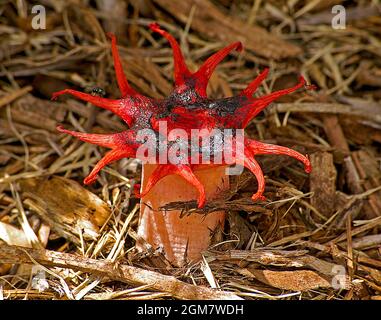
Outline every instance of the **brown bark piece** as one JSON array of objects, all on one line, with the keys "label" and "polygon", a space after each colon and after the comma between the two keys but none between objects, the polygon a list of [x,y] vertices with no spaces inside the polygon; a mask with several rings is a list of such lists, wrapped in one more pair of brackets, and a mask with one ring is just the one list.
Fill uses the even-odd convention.
[{"label": "brown bark piece", "polygon": [[[353,153],[350,152],[349,146],[340,124],[336,115],[324,115],[323,120],[324,124],[324,128],[327,135],[330,143],[342,153],[346,174],[346,180],[350,191],[354,194],[362,193],[365,190],[361,184],[361,178],[358,169],[359,169],[359,165],[356,166],[353,159]],[[366,216],[371,218],[377,216],[378,216],[376,208],[375,208],[367,202],[365,202],[364,207],[364,211]]]},{"label": "brown bark piece", "polygon": [[126,40],[126,26],[124,22],[127,18],[127,2],[120,0],[96,0],[97,6],[105,15],[109,17],[109,19],[106,19],[102,22],[105,30],[109,32],[113,33],[120,39]]},{"label": "brown bark piece", "polygon": [[78,183],[72,180],[56,176],[54,176],[50,179],[39,178],[24,180],[21,184],[21,188],[23,192],[23,196],[27,198],[24,202],[28,207],[40,215],[43,220],[50,225],[50,227],[62,236],[75,243],[80,244],[79,232],[82,232],[85,239],[93,239],[98,235],[99,227],[103,225],[110,213],[109,207],[97,196],[85,189]]},{"label": "brown bark piece", "polygon": [[[378,164],[376,160],[371,154],[365,150],[360,150],[352,153],[352,157],[357,170],[361,179],[361,185],[365,191],[379,186],[381,185],[381,175]],[[379,191],[370,195],[368,200],[372,210],[373,215],[368,218],[373,218],[381,215],[381,192]]]},{"label": "brown bark piece", "polygon": [[326,133],[331,144],[335,147],[342,153],[344,157],[349,154],[349,147],[345,137],[342,129],[339,123],[338,118],[336,115],[324,115],[323,119],[324,125],[324,129]]},{"label": "brown bark piece", "polygon": [[326,217],[330,217],[335,209],[336,189],[336,180],[337,174],[336,169],[333,162],[333,157],[331,153],[323,152],[317,152],[311,155],[311,164],[313,169],[310,176],[310,187],[312,192],[314,193],[311,199],[311,204],[321,213]]},{"label": "brown bark piece", "polygon": [[249,273],[251,274],[258,280],[273,287],[285,290],[300,291],[305,291],[313,289],[322,288],[326,288],[331,287],[331,283],[313,271],[309,270],[283,271],[261,270],[257,270],[252,268],[248,268]]}]

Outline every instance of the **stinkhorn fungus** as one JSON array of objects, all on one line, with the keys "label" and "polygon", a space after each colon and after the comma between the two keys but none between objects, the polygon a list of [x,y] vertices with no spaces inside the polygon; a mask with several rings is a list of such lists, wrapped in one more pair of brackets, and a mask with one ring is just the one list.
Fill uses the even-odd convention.
[{"label": "stinkhorn fungus", "polygon": [[274,154],[288,155],[302,162],[307,173],[312,170],[308,157],[286,147],[268,144],[253,140],[239,134],[255,116],[276,99],[305,86],[305,80],[301,76],[298,85],[257,98],[252,96],[269,72],[267,68],[241,92],[236,96],[218,99],[207,98],[206,90],[211,74],[220,62],[233,50],[239,51],[243,48],[240,42],[233,43],[222,49],[207,59],[196,72],[192,72],[187,68],[182,52],[175,38],[154,23],[149,28],[167,39],[172,49],[174,58],[174,87],[172,93],[166,98],[159,100],[143,96],[130,86],[125,76],[119,55],[115,36],[110,33],[112,53],[117,81],[121,94],[121,99],[109,99],[68,89],[53,93],[52,100],[63,94],[69,94],[115,113],[128,125],[129,129],[119,133],[109,134],[95,134],[76,132],[65,129],[60,125],[57,129],[61,132],[69,134],[83,141],[111,149],[95,166],[89,175],[85,178],[84,183],[89,184],[95,181],[100,170],[109,163],[125,157],[142,159],[143,163],[143,171],[141,193],[141,205],[138,230],[138,235],[155,248],[161,247],[169,261],[176,265],[201,258],[201,252],[209,246],[211,233],[219,225],[223,226],[225,217],[223,210],[203,216],[198,214],[181,217],[179,211],[164,212],[160,208],[170,202],[197,199],[198,207],[202,208],[207,200],[214,198],[222,191],[229,187],[229,179],[224,170],[229,166],[236,164],[245,167],[255,175],[258,187],[257,192],[252,196],[253,200],[264,200],[265,182],[264,176],[255,155]]}]

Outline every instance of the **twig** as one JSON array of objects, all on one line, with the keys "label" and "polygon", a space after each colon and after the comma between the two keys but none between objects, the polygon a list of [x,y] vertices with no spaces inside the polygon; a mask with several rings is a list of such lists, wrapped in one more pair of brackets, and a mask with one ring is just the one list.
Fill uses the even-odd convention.
[{"label": "twig", "polygon": [[222,291],[212,289],[205,287],[188,284],[181,281],[172,276],[168,276],[155,272],[123,264],[116,264],[110,261],[102,260],[97,260],[71,254],[57,252],[46,250],[38,250],[6,245],[0,246],[0,262],[12,264],[33,264],[32,258],[37,262],[47,267],[54,267],[69,268],[78,271],[86,272],[95,274],[126,283],[136,285],[150,285],[152,290],[170,293],[174,298],[191,300],[198,299],[204,300],[208,299],[236,300],[240,298],[232,292]]}]

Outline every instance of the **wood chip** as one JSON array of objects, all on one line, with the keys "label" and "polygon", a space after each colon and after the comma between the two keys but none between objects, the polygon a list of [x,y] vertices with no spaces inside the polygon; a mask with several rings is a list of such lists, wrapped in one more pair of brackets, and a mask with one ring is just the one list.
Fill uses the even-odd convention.
[{"label": "wood chip", "polygon": [[21,188],[23,193],[24,203],[35,212],[55,231],[62,236],[75,243],[80,245],[80,238],[82,232],[85,239],[95,239],[99,234],[99,227],[103,225],[111,212],[108,206],[97,196],[90,192],[75,181],[61,177],[55,176],[49,178],[26,179],[21,182]]},{"label": "wood chip", "polygon": [[297,291],[304,291],[321,288],[327,288],[331,287],[331,283],[324,278],[320,276],[315,272],[309,270],[291,271],[283,271],[261,270],[250,268],[246,268],[247,272],[245,275],[252,275],[256,279],[266,284],[279,289]]}]

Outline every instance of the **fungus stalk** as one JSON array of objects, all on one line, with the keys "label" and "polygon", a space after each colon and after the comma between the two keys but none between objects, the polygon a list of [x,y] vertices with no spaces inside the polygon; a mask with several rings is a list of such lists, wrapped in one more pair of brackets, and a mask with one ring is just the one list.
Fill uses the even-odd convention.
[{"label": "fungus stalk", "polygon": [[[179,211],[164,211],[159,209],[170,202],[196,200],[199,208],[229,187],[228,177],[225,173],[225,167],[232,165],[240,165],[252,172],[257,181],[257,191],[252,197],[253,201],[264,200],[265,180],[261,169],[256,159],[256,155],[273,154],[288,155],[303,163],[306,173],[312,171],[308,157],[286,147],[267,144],[253,140],[240,134],[254,117],[276,99],[293,92],[305,86],[305,80],[301,77],[298,84],[293,87],[277,91],[258,98],[252,96],[268,74],[267,68],[236,96],[218,99],[207,98],[206,90],[211,74],[220,62],[233,50],[241,51],[242,47],[240,41],[230,44],[207,59],[196,72],[189,72],[177,41],[168,33],[155,24],[151,24],[150,29],[166,38],[172,48],[174,59],[174,89],[168,97],[158,100],[143,96],[132,88],[125,77],[118,51],[115,36],[110,35],[116,77],[121,94],[121,99],[108,99],[70,89],[66,89],[53,94],[52,100],[63,94],[69,94],[100,107],[111,111],[120,117],[128,127],[125,131],[112,134],[94,134],[71,131],[59,126],[58,131],[69,134],[83,141],[111,149],[96,165],[83,183],[88,184],[95,182],[99,171],[110,163],[123,158],[137,158],[143,160],[143,168],[140,215],[138,232],[140,239],[136,246],[143,248],[141,240],[145,240],[155,248],[161,248],[169,261],[176,265],[181,265],[185,262],[199,260],[202,251],[209,246],[212,232],[219,226],[223,227],[225,216],[224,212],[211,213],[205,217],[199,214],[183,217]],[[192,139],[192,134],[196,129],[200,134],[201,140],[205,139],[212,143],[205,145],[197,139]],[[208,161],[202,161],[207,153]]]},{"label": "fungus stalk", "polygon": [[[138,231],[139,236],[155,248],[162,248],[166,255],[167,259],[176,265],[182,265],[188,261],[196,261],[200,259],[202,251],[206,250],[209,246],[212,233],[219,228],[223,228],[225,219],[225,211],[219,211],[204,215],[195,213],[188,215],[182,215],[181,210],[174,210],[168,211],[159,209],[170,202],[196,200],[198,197],[197,190],[190,187],[186,181],[177,175],[171,175],[165,177],[155,185],[151,192],[141,198],[141,204]],[[206,201],[213,199],[222,191],[228,189],[229,185],[229,179],[225,172],[225,167],[214,167],[195,171],[196,178],[204,185],[206,197]],[[146,186],[148,180],[154,170],[157,166],[153,164],[143,164],[142,183],[142,191]],[[138,248],[144,248],[144,244],[139,243],[139,239],[137,244]]]}]

